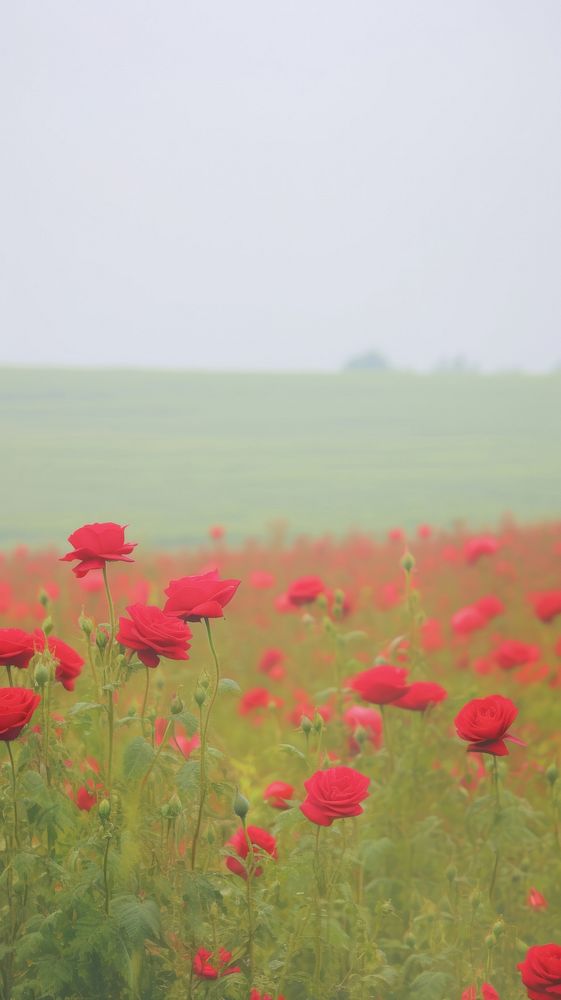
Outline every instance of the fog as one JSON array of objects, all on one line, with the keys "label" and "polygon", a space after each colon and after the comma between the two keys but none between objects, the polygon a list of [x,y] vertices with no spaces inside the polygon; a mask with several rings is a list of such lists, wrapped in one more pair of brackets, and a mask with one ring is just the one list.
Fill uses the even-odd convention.
[{"label": "fog", "polygon": [[373,348],[388,354],[395,364],[425,369],[458,353],[488,369],[511,366],[539,370],[560,363],[561,135],[560,0],[383,0],[286,0],[281,4],[258,0],[85,3],[17,0],[2,10],[0,81],[3,147],[1,160],[0,363],[125,365],[233,369],[337,369],[349,356]]}]

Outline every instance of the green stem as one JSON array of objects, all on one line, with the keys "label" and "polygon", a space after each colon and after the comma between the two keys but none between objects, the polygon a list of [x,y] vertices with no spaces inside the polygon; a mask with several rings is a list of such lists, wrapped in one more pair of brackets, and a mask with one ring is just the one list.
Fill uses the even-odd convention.
[{"label": "green stem", "polygon": [[154,757],[142,780],[140,788],[143,790],[160,754],[165,746],[168,736],[173,725],[173,720],[170,720],[164,732],[162,740]]},{"label": "green stem", "polygon": [[149,692],[150,682],[150,669],[147,667],[145,667],[146,675],[146,679],[144,695],[141,712],[141,723],[142,733],[144,736],[145,730],[145,722],[146,710]]},{"label": "green stem", "polygon": [[108,698],[108,754],[107,775],[108,795],[111,796],[112,782],[113,757],[114,743],[114,702],[113,697],[114,693],[112,689],[107,692]]},{"label": "green stem", "polygon": [[14,686],[13,681],[12,670],[11,665],[7,665],[6,669],[7,669],[8,678],[9,682],[9,686],[12,687]]},{"label": "green stem", "polygon": [[[493,755],[493,782],[495,793],[495,825],[500,821],[501,811],[500,786],[497,757]],[[499,847],[497,846],[495,852],[495,859],[492,872],[489,890],[489,897],[492,902],[497,878],[499,863]]]},{"label": "green stem", "polygon": [[111,654],[115,633],[115,613],[114,606],[108,582],[107,567],[105,563],[102,570],[110,620],[110,633],[109,640],[107,644],[106,653],[107,659],[110,663]]},{"label": "green stem", "polygon": [[387,706],[382,704],[380,708],[383,726],[383,734],[385,745],[387,750],[390,767],[390,770],[393,774],[395,764],[392,745],[390,737],[389,728],[387,709]]},{"label": "green stem", "polygon": [[14,843],[16,848],[20,847],[19,840],[18,815],[17,803],[16,780],[16,772],[14,759],[10,741],[6,741],[6,745],[10,760],[13,803],[13,825]]},{"label": "green stem", "polygon": [[220,679],[220,664],[214,644],[208,617],[204,619],[207,636],[215,667],[215,682],[204,722],[202,722],[202,708],[201,712],[200,772],[199,793],[199,804],[191,851],[191,870],[195,869],[197,852],[207,791],[206,762],[207,735],[211,713],[217,697]]},{"label": "green stem", "polygon": [[100,692],[99,679],[97,674],[97,670],[95,665],[94,650],[93,650],[90,636],[87,636],[88,660],[93,677],[97,700],[100,701]]},{"label": "green stem", "polygon": [[108,879],[108,873],[107,869],[108,863],[108,856],[111,838],[111,834],[106,834],[106,844],[104,853],[103,864],[104,894],[105,892],[105,911],[106,915],[109,915],[110,907],[110,893]]},{"label": "green stem", "polygon": [[322,952],[322,914],[321,910],[322,900],[322,892],[321,869],[319,845],[320,841],[321,826],[317,825],[314,855],[314,865],[316,877],[316,923],[315,946],[314,990],[313,996],[315,1000],[320,1000],[321,978]]},{"label": "green stem", "polygon": [[51,700],[51,663],[47,660],[49,671],[49,677],[47,681],[44,699],[45,705],[45,719],[44,742],[44,762],[47,785],[50,785],[49,762],[50,732]]},{"label": "green stem", "polygon": [[254,939],[255,929],[252,890],[253,886],[253,879],[255,864],[254,850],[253,845],[247,831],[246,823],[243,820],[243,827],[246,840],[248,847],[248,858],[246,886],[247,893],[248,927],[248,949],[249,983],[252,987],[254,971]]}]

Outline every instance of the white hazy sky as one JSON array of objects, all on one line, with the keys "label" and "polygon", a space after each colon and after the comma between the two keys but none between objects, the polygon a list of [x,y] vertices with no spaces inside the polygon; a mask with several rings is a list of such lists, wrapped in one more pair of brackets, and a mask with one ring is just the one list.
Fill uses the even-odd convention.
[{"label": "white hazy sky", "polygon": [[561,361],[561,0],[163,0],[33,0],[5,4],[0,17],[1,190],[0,243],[0,361],[12,363],[123,364],[215,368],[333,369],[360,350],[378,347],[398,363],[424,368],[459,352],[489,368],[516,365],[539,370]]}]

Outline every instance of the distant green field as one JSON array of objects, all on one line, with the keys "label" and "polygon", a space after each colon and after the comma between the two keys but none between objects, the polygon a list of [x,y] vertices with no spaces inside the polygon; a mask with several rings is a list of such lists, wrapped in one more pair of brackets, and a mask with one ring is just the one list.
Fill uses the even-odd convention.
[{"label": "distant green field", "polygon": [[4,370],[0,370],[0,449],[3,480],[0,543],[63,544],[69,532],[86,521],[109,519],[131,524],[130,537],[153,544],[178,545],[200,540],[212,523],[224,523],[232,540],[263,534],[271,523],[283,519],[291,533],[341,533],[353,528],[381,531],[396,524],[411,528],[424,520],[445,526],[460,518],[479,527],[496,523],[507,511],[524,520],[561,516],[561,376],[414,374],[397,373],[293,374],[217,374],[175,372]]}]

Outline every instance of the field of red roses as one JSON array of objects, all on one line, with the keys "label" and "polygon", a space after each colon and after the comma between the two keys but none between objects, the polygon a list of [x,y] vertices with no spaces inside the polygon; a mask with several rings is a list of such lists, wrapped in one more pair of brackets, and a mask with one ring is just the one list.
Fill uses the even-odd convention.
[{"label": "field of red roses", "polygon": [[2,1000],[165,1000],[512,1000],[561,998],[561,717],[561,523],[524,528],[508,523],[495,533],[444,533],[424,525],[408,540],[398,528],[381,541],[365,536],[230,546],[218,526],[198,551],[150,553],[135,545],[133,528],[108,523],[77,526],[59,552],[32,552],[20,547],[0,560],[0,980]]}]

